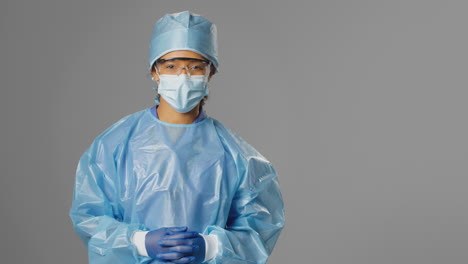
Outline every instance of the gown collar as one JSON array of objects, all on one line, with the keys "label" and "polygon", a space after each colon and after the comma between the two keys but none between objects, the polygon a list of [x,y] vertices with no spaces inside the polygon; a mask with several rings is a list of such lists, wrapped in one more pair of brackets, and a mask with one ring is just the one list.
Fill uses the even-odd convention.
[{"label": "gown collar", "polygon": [[[195,119],[193,123],[197,123],[202,121],[203,120],[207,117],[206,111],[203,108],[203,106],[200,106],[200,109],[199,114],[196,119]],[[155,105],[151,108],[151,112],[159,121],[159,118],[156,110],[158,106],[159,105]]]}]

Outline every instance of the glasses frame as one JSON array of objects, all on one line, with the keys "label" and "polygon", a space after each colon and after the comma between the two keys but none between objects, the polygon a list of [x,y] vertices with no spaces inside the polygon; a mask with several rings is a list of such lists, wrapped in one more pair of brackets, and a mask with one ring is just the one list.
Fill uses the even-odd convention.
[{"label": "glasses frame", "polygon": [[[208,71],[205,74],[205,76],[208,76],[210,74],[211,68],[211,62],[210,60],[194,58],[182,57],[173,57],[175,58],[161,59],[161,58],[156,60],[154,66],[155,71],[159,74],[157,75],[161,75],[157,66],[158,64],[166,62],[166,61],[181,60],[189,61],[189,60],[193,61],[197,61],[205,63],[208,67]],[[189,70],[188,70],[187,66],[185,66],[187,73],[189,76],[191,75]],[[181,73],[177,74],[180,75],[180,74]]]}]

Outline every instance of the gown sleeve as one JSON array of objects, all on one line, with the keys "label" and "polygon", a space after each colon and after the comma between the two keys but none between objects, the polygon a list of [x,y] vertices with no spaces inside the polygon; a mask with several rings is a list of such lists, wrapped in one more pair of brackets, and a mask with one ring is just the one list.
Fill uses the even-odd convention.
[{"label": "gown sleeve", "polygon": [[276,243],[284,224],[284,206],[276,172],[270,163],[261,157],[250,157],[244,161],[240,183],[233,199],[227,223],[224,229],[218,226],[208,226],[207,233],[211,235],[215,235],[218,241],[218,253],[214,260],[208,263],[221,263],[225,264],[246,263],[266,263]]},{"label": "gown sleeve", "polygon": [[72,206],[70,210],[70,215],[75,231],[84,243],[88,250],[89,264],[120,263],[144,263],[150,259],[139,256],[136,248],[131,241],[131,237],[136,230],[144,230],[144,227],[138,224],[133,224],[122,222],[123,216],[118,209],[116,180],[115,182],[116,172],[112,154],[108,153],[110,149],[95,140],[86,152],[81,157],[77,168]]}]

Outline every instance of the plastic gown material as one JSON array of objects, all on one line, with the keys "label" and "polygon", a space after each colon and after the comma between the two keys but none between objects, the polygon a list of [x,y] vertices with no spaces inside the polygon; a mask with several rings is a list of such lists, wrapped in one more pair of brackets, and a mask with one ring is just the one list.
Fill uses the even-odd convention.
[{"label": "plastic gown material", "polygon": [[131,243],[131,235],[138,230],[155,230],[163,227],[184,226],[206,235],[215,235],[218,240],[218,254],[210,263],[265,263],[277,240],[284,223],[283,204],[276,172],[270,163],[251,146],[216,120],[208,117],[197,123],[182,125],[171,124],[158,120],[148,108],[123,118],[99,135],[80,159],[77,170],[73,202],[70,213],[75,230],[88,248],[89,262],[93,264],[102,263],[158,263],[155,259],[138,255],[136,247]]}]

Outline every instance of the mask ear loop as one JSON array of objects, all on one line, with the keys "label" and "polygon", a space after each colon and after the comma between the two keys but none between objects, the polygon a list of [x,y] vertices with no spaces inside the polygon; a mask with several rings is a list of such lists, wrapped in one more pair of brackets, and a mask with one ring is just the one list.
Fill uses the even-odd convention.
[{"label": "mask ear loop", "polygon": [[209,62],[207,66],[207,68],[204,78],[206,90],[205,95],[206,97],[209,93],[209,78],[211,71],[211,62]]}]

